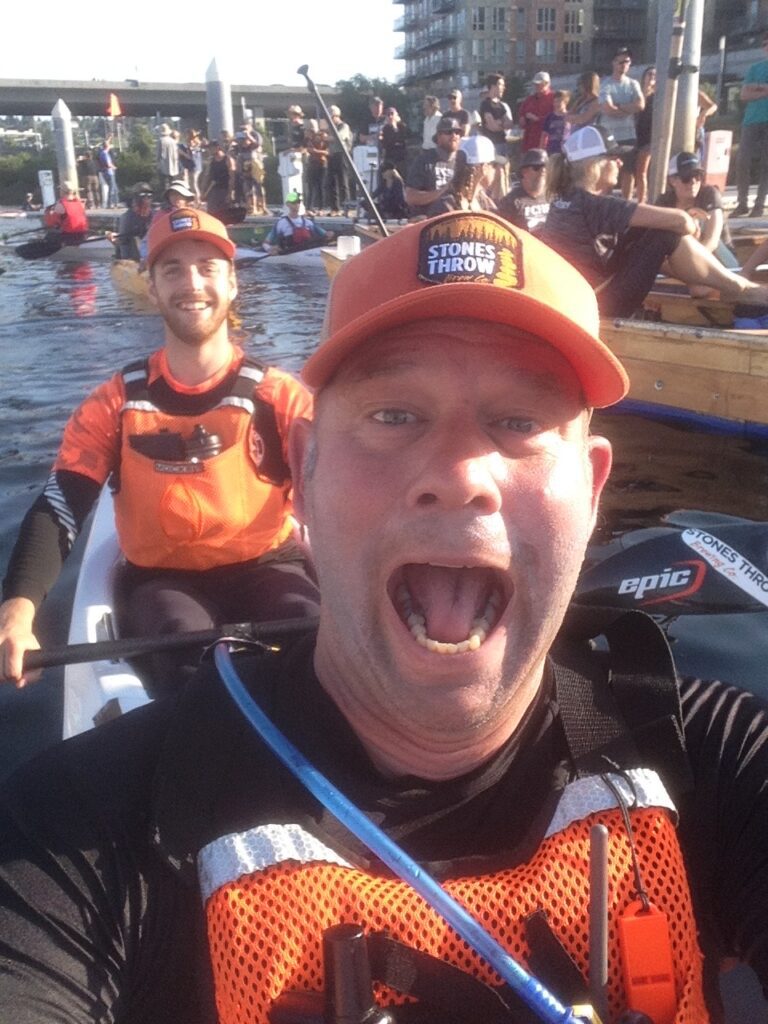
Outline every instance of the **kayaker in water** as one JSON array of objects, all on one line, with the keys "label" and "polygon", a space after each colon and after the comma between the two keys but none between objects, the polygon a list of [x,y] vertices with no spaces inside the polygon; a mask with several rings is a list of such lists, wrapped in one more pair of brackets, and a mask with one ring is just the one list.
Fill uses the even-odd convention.
[{"label": "kayaker in water", "polygon": [[139,182],[132,191],[130,208],[119,218],[117,232],[111,236],[116,248],[115,259],[134,261],[138,263],[146,259],[146,246],[141,244],[146,237],[152,218],[152,190],[147,182]]},{"label": "kayaker in water", "polygon": [[[293,532],[290,473],[285,463],[288,428],[295,417],[311,415],[311,398],[290,375],[247,359],[229,338],[227,315],[238,290],[233,267],[234,247],[220,221],[198,210],[180,208],[154,221],[148,235],[149,290],[164,321],[165,347],[119,372],[91,394],[70,418],[48,482],[24,520],[5,576],[0,614],[0,679],[24,684],[23,652],[38,645],[33,630],[35,611],[51,587],[106,479],[114,479],[117,535],[128,563],[121,584],[120,623],[123,635],[142,636],[201,629],[223,622],[287,618],[316,614],[316,590]],[[179,682],[182,674],[161,657],[152,662],[148,686],[156,693]]]},{"label": "kayaker in water", "polygon": [[[768,983],[768,711],[763,701],[727,685],[675,678],[667,645],[651,619],[633,614],[607,626],[610,654],[586,642],[593,629],[562,628],[611,462],[610,442],[589,432],[591,410],[620,400],[628,388],[624,370],[601,341],[594,291],[569,264],[531,235],[488,213],[450,213],[399,230],[347,262],[334,279],[321,342],[303,372],[316,394],[315,420],[295,423],[290,444],[297,511],[310,530],[322,596],[319,627],[279,653],[238,657],[234,667],[260,705],[301,752],[465,907],[514,956],[535,959],[566,1006],[589,1000],[589,831],[598,823],[607,831],[607,982],[601,1019],[689,1024],[718,1020],[717,976],[723,959],[740,956]],[[113,1022],[207,1024],[379,1020],[365,985],[345,975],[339,944],[328,944],[326,984],[331,989],[336,965],[343,985],[323,998],[323,932],[342,921],[365,931],[389,1020],[511,1024],[536,1016],[518,1005],[486,961],[419,896],[293,777],[248,727],[228,695],[205,676],[174,701],[157,702],[45,753],[7,784],[0,805],[0,1019],[41,1024]],[[548,1020],[585,1019],[549,1004]],[[404,1007],[392,987],[421,1001]]]},{"label": "kayaker in water", "polygon": [[292,192],[286,196],[286,213],[276,220],[262,244],[264,250],[273,255],[286,254],[303,250],[332,242],[336,235],[321,228],[313,219],[304,213],[303,198],[300,193]]},{"label": "kayaker in water", "polygon": [[80,198],[77,186],[73,183],[64,180],[59,187],[60,196],[58,200],[44,211],[43,222],[47,230],[46,239],[57,243],[57,248],[63,245],[78,245],[88,236],[88,221],[84,203]]},{"label": "kayaker in water", "polygon": [[564,144],[564,153],[551,159],[547,185],[552,203],[540,237],[568,260],[594,285],[603,316],[629,316],[639,309],[662,269],[689,285],[718,289],[723,298],[757,306],[768,305],[768,289],[728,270],[697,240],[698,224],[688,211],[635,203],[610,194],[617,184],[621,161],[620,150],[611,136],[599,127],[590,125],[574,132]]}]

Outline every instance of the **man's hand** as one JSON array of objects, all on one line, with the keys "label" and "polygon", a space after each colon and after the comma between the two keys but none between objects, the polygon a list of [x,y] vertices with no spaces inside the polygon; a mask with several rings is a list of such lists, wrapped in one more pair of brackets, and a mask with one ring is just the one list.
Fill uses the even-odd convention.
[{"label": "man's hand", "polygon": [[23,673],[23,657],[26,651],[39,649],[40,645],[32,631],[35,613],[35,608],[32,602],[26,598],[19,597],[7,600],[0,607],[0,682],[14,682],[18,688],[24,687],[27,683],[36,681],[40,676],[40,671]]}]

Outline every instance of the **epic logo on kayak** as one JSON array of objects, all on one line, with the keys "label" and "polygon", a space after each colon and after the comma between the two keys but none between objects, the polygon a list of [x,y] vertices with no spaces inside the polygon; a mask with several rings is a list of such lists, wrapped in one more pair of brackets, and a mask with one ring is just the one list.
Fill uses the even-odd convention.
[{"label": "epic logo on kayak", "polygon": [[[659,573],[653,573],[640,577],[631,577],[621,580],[618,589],[618,595],[634,595],[635,600],[643,607],[673,600],[678,600],[695,594],[702,586],[706,573],[706,564],[700,560],[677,562],[665,568]],[[649,592],[655,596],[644,599]]]},{"label": "epic logo on kayak", "polygon": [[420,235],[418,276],[421,280],[433,284],[455,283],[459,282],[486,283],[505,288],[522,288],[522,267],[519,241],[513,232],[502,225],[484,219],[480,220],[460,217],[446,221],[429,222]]}]

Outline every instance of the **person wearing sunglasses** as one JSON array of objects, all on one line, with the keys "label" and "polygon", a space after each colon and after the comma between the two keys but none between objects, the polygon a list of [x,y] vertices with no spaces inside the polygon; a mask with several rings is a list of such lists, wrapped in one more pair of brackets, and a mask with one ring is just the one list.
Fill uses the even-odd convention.
[{"label": "person wearing sunglasses", "polygon": [[463,133],[462,127],[458,120],[449,116],[443,116],[438,123],[433,138],[434,147],[422,150],[416,155],[408,169],[405,180],[406,185],[405,194],[406,201],[413,215],[425,214],[429,206],[441,198],[449,189],[454,173],[456,156]]},{"label": "person wearing sunglasses", "polygon": [[634,181],[634,164],[637,152],[636,115],[644,109],[645,101],[640,83],[628,75],[632,60],[632,53],[627,47],[620,47],[612,58],[612,74],[601,81],[600,96],[600,114],[597,122],[615,139],[617,145],[621,147],[622,163],[619,178],[619,186],[625,200],[631,197]]}]

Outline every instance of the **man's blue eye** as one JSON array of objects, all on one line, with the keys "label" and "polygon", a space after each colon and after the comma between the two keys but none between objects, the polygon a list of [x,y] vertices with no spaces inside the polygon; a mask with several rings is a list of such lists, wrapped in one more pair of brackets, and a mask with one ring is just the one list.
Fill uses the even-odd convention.
[{"label": "man's blue eye", "polygon": [[531,434],[535,429],[535,422],[529,419],[513,417],[508,417],[499,421],[502,427],[507,430],[522,434]]},{"label": "man's blue eye", "polygon": [[380,410],[373,414],[373,419],[380,423],[391,425],[399,425],[414,422],[415,418],[412,414],[400,409],[389,408]]}]

